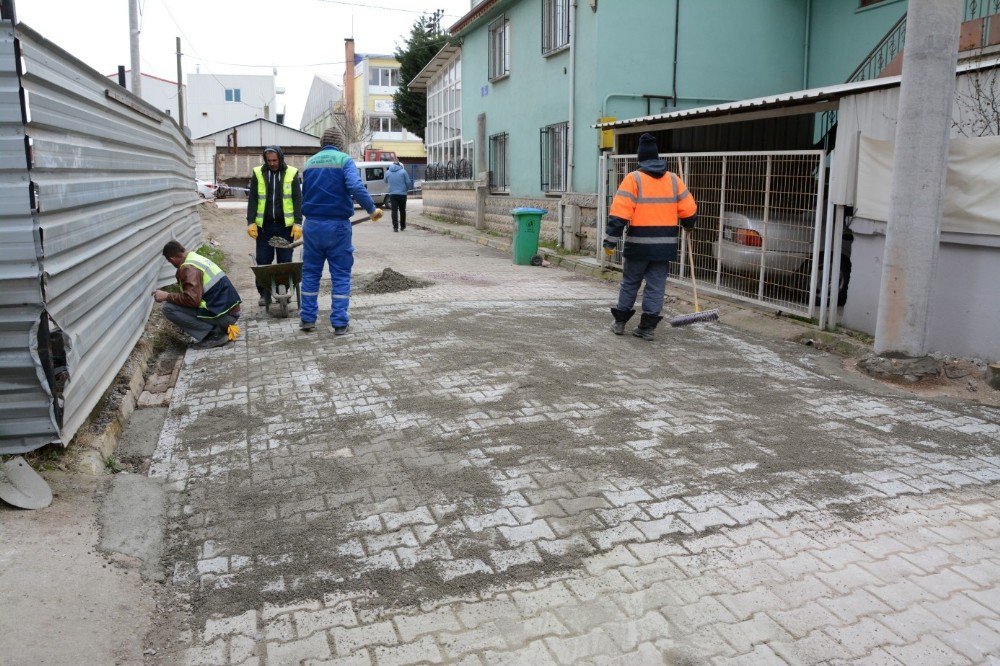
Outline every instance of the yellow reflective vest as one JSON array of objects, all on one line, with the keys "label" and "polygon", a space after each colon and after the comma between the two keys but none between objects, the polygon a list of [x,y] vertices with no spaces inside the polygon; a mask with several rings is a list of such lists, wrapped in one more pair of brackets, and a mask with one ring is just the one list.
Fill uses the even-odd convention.
[{"label": "yellow reflective vest", "polygon": [[[299,171],[294,167],[287,166],[284,175],[282,186],[282,206],[286,228],[294,225],[294,207],[292,195],[292,185]],[[253,171],[256,176],[258,198],[255,222],[258,227],[263,227],[265,206],[267,205],[266,181],[263,172],[264,166],[253,167]]]}]

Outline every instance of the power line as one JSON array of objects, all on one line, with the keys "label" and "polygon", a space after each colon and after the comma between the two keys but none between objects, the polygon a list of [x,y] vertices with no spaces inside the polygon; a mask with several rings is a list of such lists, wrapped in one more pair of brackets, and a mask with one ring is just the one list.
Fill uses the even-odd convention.
[{"label": "power line", "polygon": [[[203,60],[194,45],[183,30],[167,5],[166,0],[160,0],[169,17],[190,47],[192,51],[199,60]],[[213,79],[225,90],[227,89],[226,85],[206,66],[206,70]],[[245,102],[240,98],[239,103],[256,111],[258,108]],[[274,98],[273,96],[272,99],[265,102],[265,105],[269,105]]]},{"label": "power line", "polygon": [[339,65],[346,64],[346,61],[321,62],[315,63],[291,64],[250,64],[220,61],[202,58],[201,61],[217,64],[236,67],[257,68],[282,68],[286,69],[312,67],[332,65]]},{"label": "power line", "polygon": [[[386,11],[393,11],[425,15],[432,13],[425,10],[416,10],[382,6],[358,2],[350,2],[346,0],[318,0],[326,3],[342,5],[360,9],[372,9]],[[461,18],[461,15],[446,14],[442,13],[441,16],[446,16],[454,18]]]}]

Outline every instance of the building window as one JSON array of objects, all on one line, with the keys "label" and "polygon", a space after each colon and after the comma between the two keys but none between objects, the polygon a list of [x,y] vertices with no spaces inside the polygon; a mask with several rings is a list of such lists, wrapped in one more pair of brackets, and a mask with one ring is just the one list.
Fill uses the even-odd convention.
[{"label": "building window", "polygon": [[492,192],[510,192],[510,187],[508,167],[509,159],[509,136],[506,132],[490,136],[489,143],[490,188]]},{"label": "building window", "polygon": [[395,132],[397,133],[402,131],[401,123],[394,117],[382,117],[374,116],[369,119],[371,130],[374,132],[382,132],[386,133]]},{"label": "building window", "polygon": [[542,128],[540,132],[541,162],[541,191],[546,192],[566,192],[567,159],[568,153],[567,139],[568,123],[561,123]]},{"label": "building window", "polygon": [[225,101],[230,102],[241,102],[241,89],[225,89]]},{"label": "building window", "polygon": [[461,128],[461,59],[456,56],[430,81],[427,92],[427,123],[424,140],[427,151],[427,164],[441,164],[456,163],[466,157],[467,150],[463,147]]},{"label": "building window", "polygon": [[567,46],[569,42],[569,0],[543,0],[542,7],[543,12],[542,31],[542,53],[547,54]]},{"label": "building window", "polygon": [[493,81],[508,76],[510,72],[510,21],[503,14],[489,25],[489,79]]},{"label": "building window", "polygon": [[369,72],[369,85],[377,87],[395,87],[400,85],[400,71],[398,68],[376,67],[372,67]]}]

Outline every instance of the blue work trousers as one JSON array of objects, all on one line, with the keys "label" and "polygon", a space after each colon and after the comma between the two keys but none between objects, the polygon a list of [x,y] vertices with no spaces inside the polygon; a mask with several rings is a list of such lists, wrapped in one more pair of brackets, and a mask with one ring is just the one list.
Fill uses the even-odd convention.
[{"label": "blue work trousers", "polygon": [[308,218],[303,226],[303,258],[300,319],[305,322],[315,322],[318,314],[319,285],[325,263],[328,263],[332,286],[332,312],[330,317],[331,325],[335,327],[347,326],[349,319],[348,312],[353,262],[352,228],[349,220],[328,220]]},{"label": "blue work trousers", "polygon": [[[277,257],[277,263],[287,263],[292,261],[293,249],[282,249],[269,245],[270,239],[275,236],[283,238],[288,242],[292,242],[291,233],[291,227],[287,227],[282,223],[265,223],[258,231],[256,242],[256,254],[255,259],[258,265],[270,265]],[[261,296],[270,296],[270,286],[263,287],[257,284],[257,290]]]},{"label": "blue work trousers", "polygon": [[644,279],[646,284],[643,289],[642,308],[643,313],[658,316],[662,308],[668,271],[668,262],[662,261],[634,260],[625,258],[622,279],[620,286],[617,308],[621,310],[631,310],[635,303],[640,285]]}]

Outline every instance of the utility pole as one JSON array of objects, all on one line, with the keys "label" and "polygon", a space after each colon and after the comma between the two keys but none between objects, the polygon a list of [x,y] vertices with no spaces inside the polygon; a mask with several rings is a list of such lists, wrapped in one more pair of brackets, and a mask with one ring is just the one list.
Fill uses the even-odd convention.
[{"label": "utility pole", "polygon": [[959,0],[910,0],[907,10],[906,33],[892,175],[889,219],[887,225],[874,351],[883,356],[918,357],[925,356],[931,297],[934,290],[955,84],[958,43],[963,3]]},{"label": "utility pole", "polygon": [[138,0],[129,0],[129,6],[130,49],[131,63],[131,75],[132,93],[141,98],[141,73],[139,43],[139,23]]},{"label": "utility pole", "polygon": [[178,124],[183,132],[185,119],[183,82],[182,69],[182,62],[181,41],[181,37],[176,37],[176,57],[177,79],[178,116]]}]

